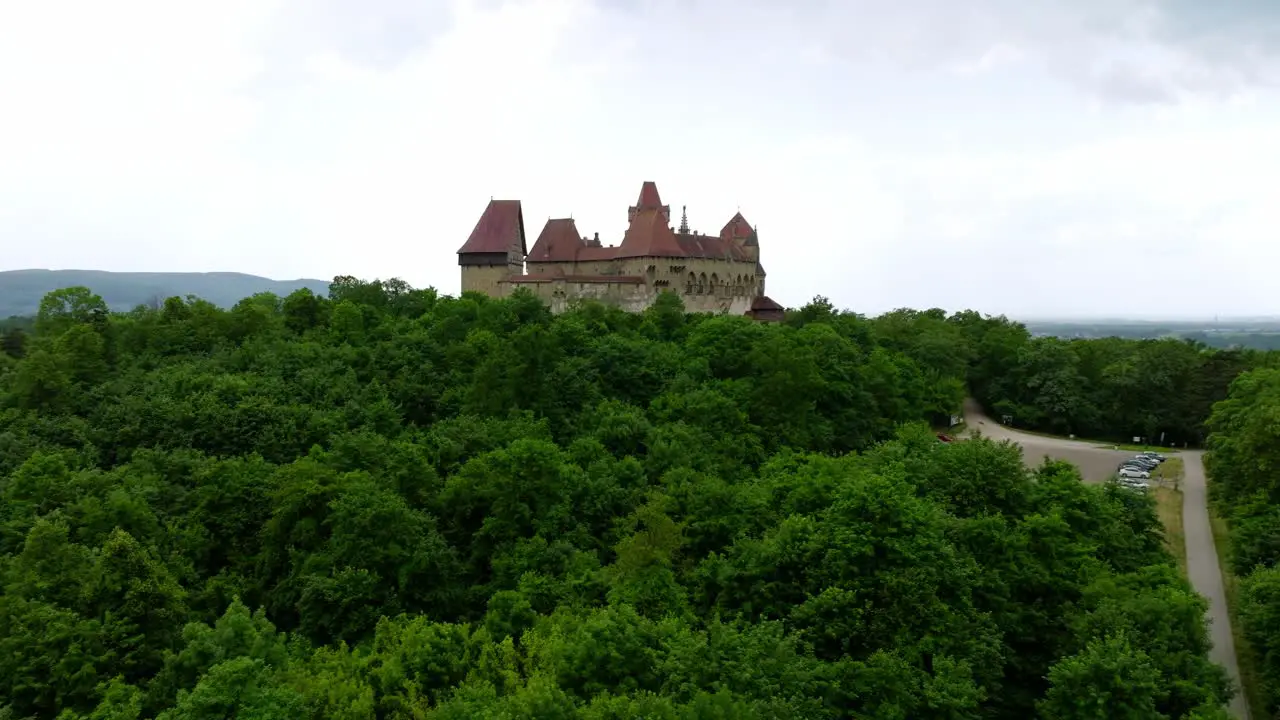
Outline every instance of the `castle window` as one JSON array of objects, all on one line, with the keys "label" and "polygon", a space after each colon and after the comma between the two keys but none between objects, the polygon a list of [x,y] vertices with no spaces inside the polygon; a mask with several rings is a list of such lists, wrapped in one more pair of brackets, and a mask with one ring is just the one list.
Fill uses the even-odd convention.
[{"label": "castle window", "polygon": [[685,293],[689,295],[695,294],[694,293],[697,282],[696,276],[691,271],[688,275],[687,280],[686,289]]},{"label": "castle window", "polygon": [[700,273],[698,277],[697,288],[697,294],[705,294],[707,291],[707,285],[708,281],[705,273]]},{"label": "castle window", "polygon": [[710,278],[708,293],[715,295],[719,295],[723,289],[721,285],[717,274],[713,273]]}]

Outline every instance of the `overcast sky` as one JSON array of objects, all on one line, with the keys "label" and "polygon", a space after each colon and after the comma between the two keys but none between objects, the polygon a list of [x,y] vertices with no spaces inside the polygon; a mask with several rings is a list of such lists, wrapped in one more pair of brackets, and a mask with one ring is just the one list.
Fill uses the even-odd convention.
[{"label": "overcast sky", "polygon": [[150,271],[240,271],[278,278],[392,277],[457,293],[456,252],[491,197],[522,199],[531,244],[547,217],[573,215],[582,231],[617,244],[642,181],[653,179],[674,211],[686,204],[693,229],[716,233],[737,209],[759,228],[770,296],[790,306],[824,294],[838,305],[870,314],[898,306],[968,308],[1020,317],[1280,314],[1280,4],[1272,0],[884,0],[224,0],[218,1],[0,2],[0,270],[34,267]]}]

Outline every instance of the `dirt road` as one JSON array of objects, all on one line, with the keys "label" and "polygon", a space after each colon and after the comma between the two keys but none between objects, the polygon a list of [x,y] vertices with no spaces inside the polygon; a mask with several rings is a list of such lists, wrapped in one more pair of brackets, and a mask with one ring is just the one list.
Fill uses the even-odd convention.
[{"label": "dirt road", "polygon": [[[1235,685],[1239,688],[1239,673],[1221,574],[1208,514],[1206,487],[1201,451],[1180,451],[1177,456],[1184,459],[1185,477],[1183,484],[1183,519],[1187,556],[1187,575],[1194,589],[1209,601],[1207,616],[1210,622],[1211,659],[1225,668]],[[1023,433],[1000,425],[985,416],[975,404],[969,402],[964,409],[967,428],[995,440],[1011,440],[1022,446],[1024,459],[1029,466],[1038,465],[1046,456],[1076,464],[1086,482],[1101,482],[1112,475],[1122,459],[1132,457],[1133,453],[1096,446],[1092,443]],[[1238,693],[1229,706],[1232,717],[1249,720],[1249,710],[1242,694]]]}]

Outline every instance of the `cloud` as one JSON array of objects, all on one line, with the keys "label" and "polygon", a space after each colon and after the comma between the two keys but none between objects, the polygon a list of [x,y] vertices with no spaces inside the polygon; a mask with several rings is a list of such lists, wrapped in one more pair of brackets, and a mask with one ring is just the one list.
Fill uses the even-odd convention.
[{"label": "cloud", "polygon": [[[5,267],[93,267],[124,270],[238,270],[275,276],[390,275],[456,292],[455,252],[490,196],[521,198],[532,234],[548,216],[574,215],[583,231],[617,243],[641,180],[657,180],[666,202],[687,208],[695,230],[715,231],[738,209],[760,227],[771,296],[795,305],[818,293],[865,312],[922,304],[1013,313],[1280,312],[1280,303],[1259,289],[1280,253],[1269,239],[1280,203],[1280,107],[1275,93],[1278,12],[1266,3],[1219,8],[1185,0],[901,2],[725,0],[236,0],[208,8],[148,0],[102,4],[53,0],[0,6],[0,235]],[[1126,282],[1139,265],[1160,282]]]}]

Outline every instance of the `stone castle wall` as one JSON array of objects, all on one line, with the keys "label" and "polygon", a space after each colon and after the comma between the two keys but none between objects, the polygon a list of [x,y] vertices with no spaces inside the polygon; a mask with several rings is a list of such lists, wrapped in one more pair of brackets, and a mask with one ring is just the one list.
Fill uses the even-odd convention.
[{"label": "stone castle wall", "polygon": [[527,263],[528,275],[560,275],[613,277],[620,276],[639,277],[658,291],[667,289],[689,297],[705,295],[719,297],[754,297],[764,294],[764,278],[757,275],[757,265],[753,263],[715,259],[693,258],[629,258],[618,260],[588,261],[581,262]]},{"label": "stone castle wall", "polygon": [[[571,307],[575,301],[589,299],[616,306],[630,312],[639,312],[653,304],[659,293],[669,289],[632,281],[611,282],[603,279],[593,279],[589,281],[581,281],[574,279],[557,279],[549,281],[530,281],[502,282],[494,296],[507,297],[518,288],[524,288],[548,304],[553,313],[563,312]],[[687,311],[691,312],[745,314],[751,307],[753,296],[734,296],[726,294],[685,294],[682,289],[671,289],[681,295]]]},{"label": "stone castle wall", "polygon": [[489,266],[461,266],[461,288],[463,292],[477,292],[496,297],[503,296],[502,281],[511,274],[507,265],[493,265]]}]

